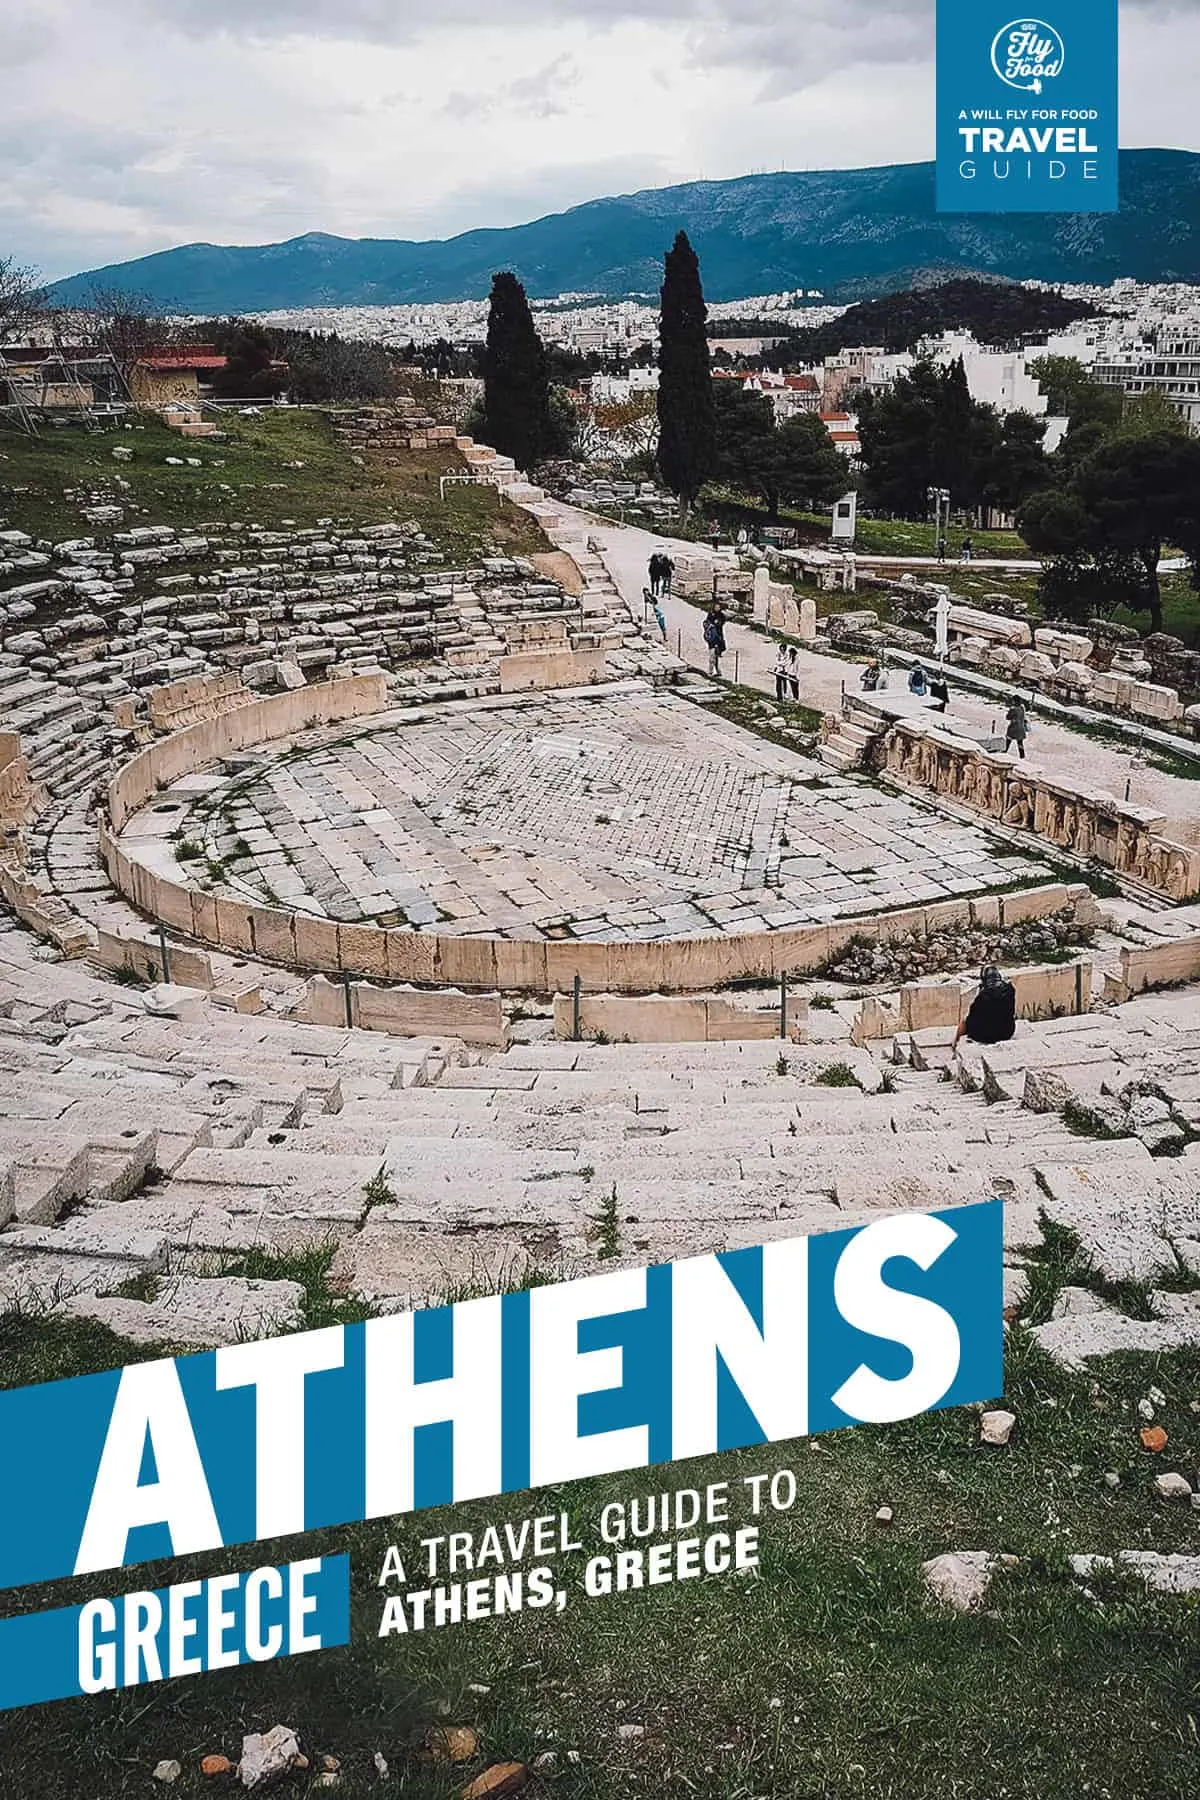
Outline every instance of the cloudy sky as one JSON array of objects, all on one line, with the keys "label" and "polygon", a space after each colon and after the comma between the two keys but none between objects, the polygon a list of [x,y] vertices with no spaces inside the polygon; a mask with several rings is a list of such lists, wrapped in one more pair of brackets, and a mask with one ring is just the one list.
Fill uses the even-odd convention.
[{"label": "cloudy sky", "polygon": [[[263,243],[317,230],[348,236],[443,237],[480,225],[510,225],[599,196],[698,178],[924,159],[933,155],[933,0],[629,0],[0,0],[0,250],[52,277],[188,242]],[[1122,0],[1122,143],[1200,149],[1200,0]]]}]

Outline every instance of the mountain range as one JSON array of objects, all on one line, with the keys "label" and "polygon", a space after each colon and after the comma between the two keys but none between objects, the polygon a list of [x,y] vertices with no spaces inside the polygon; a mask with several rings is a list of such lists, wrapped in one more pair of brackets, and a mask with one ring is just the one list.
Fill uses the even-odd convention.
[{"label": "mountain range", "polygon": [[700,256],[708,299],[725,300],[804,287],[849,300],[961,272],[1042,281],[1107,283],[1124,275],[1145,282],[1200,282],[1200,153],[1143,148],[1120,153],[1121,211],[1113,214],[938,214],[934,206],[934,164],[900,164],[866,169],[768,174],[682,185],[593,201],[515,228],[476,230],[445,240],[350,239],[316,233],[260,247],[193,244],[69,277],[48,290],[60,304],[85,304],[96,287],[137,293],[170,310],[203,315],[302,307],[442,302],[486,296],[494,270],[515,269],[534,298],[578,291],[613,296],[658,291],[664,253],[679,228],[687,230]]}]

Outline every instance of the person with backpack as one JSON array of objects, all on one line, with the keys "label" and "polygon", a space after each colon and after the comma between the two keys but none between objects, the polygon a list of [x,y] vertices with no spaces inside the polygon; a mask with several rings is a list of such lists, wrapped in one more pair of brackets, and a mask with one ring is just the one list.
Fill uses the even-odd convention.
[{"label": "person with backpack", "polygon": [[726,649],[726,643],[724,630],[725,616],[719,602],[715,602],[704,618],[703,637],[709,652],[709,676],[718,679],[720,675],[720,660]]},{"label": "person with backpack", "polygon": [[913,665],[908,678],[908,692],[915,697],[922,698],[926,697],[928,690],[927,676],[922,664],[918,662]]}]

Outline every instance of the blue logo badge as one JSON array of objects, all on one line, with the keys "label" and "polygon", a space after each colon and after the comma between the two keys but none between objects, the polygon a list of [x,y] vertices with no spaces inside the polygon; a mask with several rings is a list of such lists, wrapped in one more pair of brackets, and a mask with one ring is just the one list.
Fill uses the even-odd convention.
[{"label": "blue logo badge", "polygon": [[1010,0],[937,0],[937,211],[954,213],[1049,212],[1062,214],[1107,212],[1118,210],[1118,0],[1056,0],[1049,17],[1013,17]]}]

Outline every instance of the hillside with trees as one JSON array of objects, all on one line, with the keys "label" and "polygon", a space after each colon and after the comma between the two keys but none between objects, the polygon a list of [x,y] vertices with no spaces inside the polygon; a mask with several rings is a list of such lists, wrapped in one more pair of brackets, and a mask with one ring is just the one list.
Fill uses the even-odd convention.
[{"label": "hillside with trees", "polygon": [[1056,290],[1031,289],[1012,283],[966,279],[956,279],[859,303],[827,325],[796,331],[787,352],[797,365],[818,362],[849,347],[876,346],[893,353],[915,350],[922,340],[949,330],[969,330],[979,342],[1000,347],[1021,344],[1061,329],[1079,319],[1095,316],[1096,310],[1090,303],[1068,298]]}]

